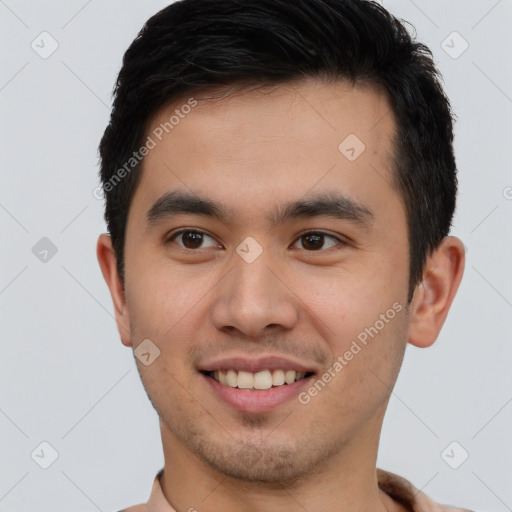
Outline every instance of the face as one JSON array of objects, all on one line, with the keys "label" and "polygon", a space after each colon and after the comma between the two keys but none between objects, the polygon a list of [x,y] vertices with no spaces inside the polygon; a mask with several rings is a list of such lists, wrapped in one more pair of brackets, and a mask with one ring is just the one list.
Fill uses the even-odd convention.
[{"label": "face", "polygon": [[[145,158],[142,176],[130,207],[125,246],[125,292],[128,323],[124,343],[135,348],[149,338],[161,353],[149,366],[135,359],[145,388],[160,417],[164,442],[168,450],[183,454],[220,473],[245,480],[270,482],[303,476],[356,448],[375,447],[384,412],[401,364],[407,340],[408,240],[405,210],[399,193],[393,186],[391,159],[395,121],[385,94],[373,88],[313,81],[235,94],[219,99],[201,99],[191,108],[182,108],[188,98],[157,113],[148,132],[156,144]],[[158,127],[178,113],[179,120],[158,140]]]}]

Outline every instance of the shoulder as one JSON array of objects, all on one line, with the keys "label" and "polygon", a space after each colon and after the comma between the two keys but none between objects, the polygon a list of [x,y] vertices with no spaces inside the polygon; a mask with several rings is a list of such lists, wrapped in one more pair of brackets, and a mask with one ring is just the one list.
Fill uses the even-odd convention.
[{"label": "shoulder", "polygon": [[173,508],[169,505],[162,492],[160,484],[160,478],[163,473],[163,467],[156,475],[154,478],[149,499],[147,503],[135,505],[121,510],[118,512],[156,512],[157,510],[160,512],[175,512]]},{"label": "shoulder", "polygon": [[433,500],[420,490],[419,490],[409,481],[403,477],[393,473],[377,468],[377,478],[380,489],[393,499],[398,504],[399,508],[414,512],[472,512],[466,509],[438,503]]}]

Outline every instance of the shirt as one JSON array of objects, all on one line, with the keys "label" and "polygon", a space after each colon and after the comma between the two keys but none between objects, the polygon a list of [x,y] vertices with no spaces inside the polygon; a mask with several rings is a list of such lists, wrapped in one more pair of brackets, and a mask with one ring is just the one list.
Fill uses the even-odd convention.
[{"label": "shirt", "polygon": [[[402,505],[411,512],[473,512],[469,510],[437,503],[416,488],[406,479],[398,475],[377,468],[377,477],[379,488],[394,500]],[[161,489],[160,480],[163,470],[162,468],[157,474],[154,480],[151,493],[149,500],[146,504],[140,504],[124,509],[119,512],[176,512],[166,499]]]}]

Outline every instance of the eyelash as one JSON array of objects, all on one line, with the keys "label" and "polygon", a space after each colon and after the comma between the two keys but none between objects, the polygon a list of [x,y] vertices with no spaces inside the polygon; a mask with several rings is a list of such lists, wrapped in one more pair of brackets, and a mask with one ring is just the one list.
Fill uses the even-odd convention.
[{"label": "eyelash", "polygon": [[[302,233],[297,237],[293,244],[294,245],[302,238],[309,235],[318,235],[334,239],[342,246],[347,246],[348,242],[343,239],[322,231],[314,230],[310,230]],[[201,234],[211,238],[214,240],[214,238],[206,232],[199,229],[190,229],[182,229],[173,233],[167,238],[166,243],[172,242],[180,235],[187,233]],[[309,252],[324,252],[329,249],[334,249],[336,245],[327,249],[321,248],[317,250],[311,250],[303,249]],[[188,252],[193,251],[198,251],[202,248],[191,249],[181,246],[180,245],[180,249]]]}]

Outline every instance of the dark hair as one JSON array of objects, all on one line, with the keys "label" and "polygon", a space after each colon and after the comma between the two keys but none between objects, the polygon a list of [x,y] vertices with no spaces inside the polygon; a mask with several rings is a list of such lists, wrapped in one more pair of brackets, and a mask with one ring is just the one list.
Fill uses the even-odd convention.
[{"label": "dark hair", "polygon": [[125,230],[130,204],[141,174],[139,162],[118,183],[111,180],[143,144],[149,122],[163,106],[204,89],[221,86],[276,85],[312,77],[376,85],[385,90],[393,107],[397,125],[394,143],[393,168],[394,186],[400,191],[407,214],[410,255],[409,301],[421,278],[426,258],[449,232],[454,211],[457,187],[456,168],[453,150],[452,113],[429,49],[412,38],[401,23],[377,3],[365,0],[182,0],[168,6],[149,19],[124,55],[123,62],[114,90],[114,102],[110,120],[99,146],[101,162],[100,174],[106,201],[105,217],[116,255],[119,274],[124,286],[124,260]]}]

